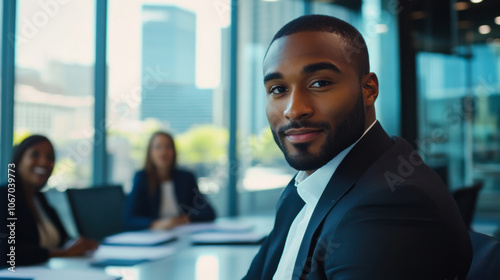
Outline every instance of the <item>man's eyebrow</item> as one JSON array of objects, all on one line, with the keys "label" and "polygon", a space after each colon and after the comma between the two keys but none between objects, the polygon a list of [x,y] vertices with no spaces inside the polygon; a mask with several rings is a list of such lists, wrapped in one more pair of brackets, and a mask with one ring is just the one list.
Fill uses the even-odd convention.
[{"label": "man's eyebrow", "polygon": [[278,72],[275,72],[267,74],[264,76],[264,83],[266,83],[271,80],[278,79],[282,79],[283,77],[284,76],[280,73]]},{"label": "man's eyebrow", "polygon": [[338,73],[342,73],[339,68],[335,65],[331,63],[327,62],[320,62],[322,63],[317,63],[304,66],[302,72],[307,74],[309,73],[313,73],[317,71],[324,70],[332,70]]},{"label": "man's eyebrow", "polygon": [[[321,63],[316,63],[304,66],[302,70],[302,72],[307,74],[322,70],[330,70],[334,71],[338,73],[342,73],[339,68],[335,65],[331,63],[327,62],[319,62]],[[264,83],[266,83],[271,80],[278,79],[282,79],[283,77],[282,73],[276,72],[271,72],[273,73],[266,74],[264,77]]]}]

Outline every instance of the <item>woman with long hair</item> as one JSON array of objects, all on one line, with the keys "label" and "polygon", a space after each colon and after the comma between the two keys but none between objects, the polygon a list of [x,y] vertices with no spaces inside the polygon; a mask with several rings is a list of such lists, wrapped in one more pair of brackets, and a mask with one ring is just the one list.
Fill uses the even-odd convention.
[{"label": "woman with long hair", "polygon": [[[15,252],[15,265],[28,265],[47,261],[50,257],[83,256],[87,251],[96,249],[98,245],[95,241],[81,237],[75,240],[71,241],[56,212],[48,203],[44,195],[40,190],[45,186],[54,168],[55,156],[54,149],[49,139],[41,135],[32,135],[21,142],[14,150],[9,168],[13,170],[10,182],[5,186],[0,187],[1,199],[3,203],[0,217],[3,223],[7,222],[10,227],[2,226],[0,231],[1,237],[8,236],[5,240],[1,238],[0,243],[2,247],[1,258],[6,257],[8,253]],[[8,211],[7,202],[12,202],[13,209]],[[6,261],[2,261],[2,266],[6,265]],[[15,219],[7,221],[7,217]],[[9,255],[7,261],[13,258]]]},{"label": "woman with long hair", "polygon": [[134,177],[132,190],[127,199],[125,207],[125,223],[129,229],[134,230],[150,228],[155,229],[169,229],[181,224],[202,221],[211,221],[215,219],[215,212],[206,199],[200,192],[194,175],[190,172],[177,168],[176,163],[176,151],[173,137],[166,132],[158,131],[152,135],[149,141],[144,168],[136,173]]}]

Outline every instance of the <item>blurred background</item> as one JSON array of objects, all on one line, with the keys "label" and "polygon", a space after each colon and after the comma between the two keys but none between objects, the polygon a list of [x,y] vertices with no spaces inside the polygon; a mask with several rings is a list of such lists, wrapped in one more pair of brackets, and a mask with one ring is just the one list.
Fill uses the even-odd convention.
[{"label": "blurred background", "polygon": [[[271,38],[282,25],[303,14],[327,14],[346,20],[360,30],[368,44],[372,71],[379,76],[380,94],[377,103],[377,117],[389,134],[401,136],[411,142],[430,166],[443,178],[451,192],[478,182],[483,183],[477,202],[473,228],[488,233],[495,232],[500,220],[500,2],[495,0],[248,0],[127,0],[4,0],[2,6],[1,125],[1,170],[6,170],[13,146],[32,133],[44,134],[52,140],[56,149],[56,167],[46,189],[56,199],[66,188],[86,188],[98,185],[121,184],[126,192],[130,191],[134,172],[143,167],[147,142],[153,132],[160,129],[172,132],[176,139],[179,164],[195,172],[201,191],[208,196],[220,216],[255,215],[273,215],[278,196],[296,171],[288,166],[272,138],[265,114],[265,92],[262,80],[262,60]],[[1,172],[0,181],[6,181],[7,172]]]}]

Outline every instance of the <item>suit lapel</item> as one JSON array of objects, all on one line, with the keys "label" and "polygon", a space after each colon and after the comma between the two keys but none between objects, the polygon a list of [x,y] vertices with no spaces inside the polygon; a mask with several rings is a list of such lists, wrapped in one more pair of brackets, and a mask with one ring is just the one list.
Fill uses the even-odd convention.
[{"label": "suit lapel", "polygon": [[378,121],[357,144],[353,148],[344,159],[339,166],[328,183],[312,215],[299,250],[295,267],[294,275],[300,275],[306,265],[310,267],[306,262],[308,260],[312,241],[314,244],[317,240],[312,240],[314,234],[324,219],[330,211],[336,204],[355,184],[355,183],[376,160],[386,151],[392,146],[393,142],[383,129]]},{"label": "suit lapel", "polygon": [[262,279],[272,279],[282,254],[289,229],[293,221],[304,205],[304,201],[300,197],[297,192],[295,185],[295,178],[293,178],[284,191],[277,208],[276,220],[272,234],[269,238],[271,239],[268,253],[266,259],[266,263],[264,271],[262,275]]}]

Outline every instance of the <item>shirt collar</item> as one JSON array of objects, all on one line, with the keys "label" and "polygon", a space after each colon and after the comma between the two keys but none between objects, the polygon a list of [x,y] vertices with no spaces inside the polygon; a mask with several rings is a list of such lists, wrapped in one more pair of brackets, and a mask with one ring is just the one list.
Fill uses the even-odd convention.
[{"label": "shirt collar", "polygon": [[342,151],[336,156],[323,166],[315,171],[315,172],[308,176],[305,171],[299,171],[295,179],[295,186],[297,187],[297,191],[299,195],[304,201],[308,205],[315,207],[328,183],[328,182],[342,161],[349,152],[369,130],[373,127],[377,120],[375,120],[365,131],[361,137],[355,142],[351,145]]}]

